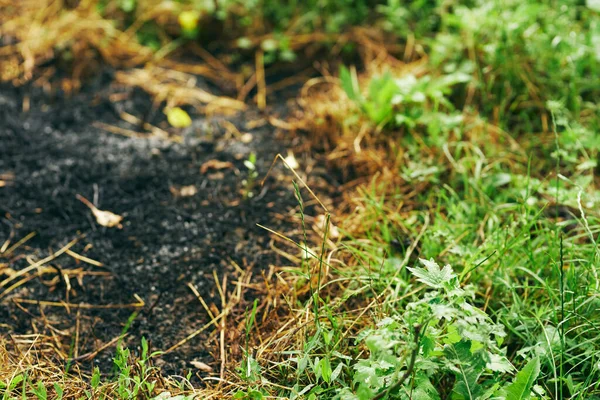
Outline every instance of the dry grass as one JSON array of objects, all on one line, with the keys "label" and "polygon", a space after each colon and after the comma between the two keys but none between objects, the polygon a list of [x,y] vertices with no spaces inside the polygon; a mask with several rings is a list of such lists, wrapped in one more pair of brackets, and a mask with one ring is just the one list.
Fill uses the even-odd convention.
[{"label": "dry grass", "polygon": [[74,87],[79,87],[85,71],[100,58],[112,66],[119,67],[136,66],[152,57],[150,50],[140,45],[126,33],[118,29],[113,22],[102,17],[97,11],[95,1],[80,1],[76,7],[69,7],[64,1],[50,0],[27,0],[16,2],[3,0],[0,4],[0,33],[7,43],[0,49],[0,79],[18,84],[32,79],[38,67],[61,56],[73,61],[72,72]]},{"label": "dry grass", "polygon": [[217,96],[197,87],[196,82],[197,78],[193,75],[173,69],[167,69],[149,64],[143,69],[134,69],[117,73],[116,79],[118,83],[133,87],[140,87],[154,97],[156,105],[165,102],[167,108],[183,105],[189,105],[193,106],[202,113],[210,115],[219,112],[229,114],[245,110],[247,106],[241,101],[223,96]]},{"label": "dry grass", "polygon": [[[65,398],[77,398],[83,395],[82,381],[89,381],[89,377],[84,376],[75,365],[70,374],[65,374],[63,365],[56,362],[56,357],[57,350],[54,346],[52,338],[41,335],[12,335],[8,337],[0,336],[0,380],[7,383],[14,382],[21,377],[28,376],[30,381],[42,383],[51,395],[50,398],[54,398],[56,394],[53,384],[59,384],[64,390]],[[17,385],[20,389],[22,385]]]},{"label": "dry grass", "polygon": [[[404,157],[394,138],[387,137],[357,112],[356,105],[349,100],[331,71],[323,66],[322,77],[308,80],[298,97],[299,108],[294,117],[286,121],[271,119],[274,126],[297,132],[306,138],[304,150],[322,152],[329,167],[342,173],[346,186],[342,188],[344,204],[338,209],[347,211],[333,219],[333,225],[324,230],[325,213],[314,199],[307,199],[307,204],[315,206],[315,214],[304,217],[308,232],[301,230],[272,235],[271,249],[290,261],[290,266],[273,266],[260,277],[238,267],[236,278],[214,277],[224,308],[213,311],[198,294],[198,301],[207,313],[209,323],[165,351],[175,350],[203,331],[211,330],[209,343],[215,343],[218,350],[215,358],[219,365],[204,381],[206,388],[194,391],[200,398],[227,398],[245,385],[235,371],[244,355],[245,324],[252,305],[248,298],[258,298],[256,322],[251,330],[249,348],[253,356],[265,367],[264,377],[275,376],[279,363],[286,359],[285,350],[301,348],[307,337],[314,331],[317,320],[307,304],[307,298],[317,289],[321,298],[333,299],[330,309],[334,315],[344,314],[344,337],[348,338],[372,322],[371,312],[378,307],[378,296],[366,303],[358,290],[349,300],[339,296],[354,282],[344,278],[344,271],[356,268],[359,262],[338,246],[341,234],[334,234],[338,222],[343,230],[360,236],[367,228],[364,222],[376,218],[366,214],[372,209],[364,205],[365,184],[385,184],[403,193],[404,202],[398,205],[389,200],[385,205],[398,220],[392,221],[402,227],[404,217],[414,206],[412,199],[426,189],[425,185],[409,186],[395,172]],[[237,73],[198,46],[191,48],[203,61],[201,65],[172,60],[163,52],[157,56],[131,38],[143,22],[158,19],[162,26],[174,25],[167,9],[149,7],[130,28],[123,31],[97,13],[95,1],[82,0],[70,9],[63,0],[23,1],[15,6],[11,0],[0,4],[1,36],[12,38],[10,43],[0,49],[0,79],[18,84],[32,79],[44,64],[68,53],[72,63],[72,88],[77,91],[90,65],[100,60],[114,67],[141,67],[117,72],[116,81],[123,85],[140,87],[154,97],[156,107],[165,102],[167,107],[190,105],[205,114],[239,112],[246,108],[244,101],[254,89],[257,93],[253,100],[263,109],[267,104],[266,95],[271,89],[265,82],[267,74],[261,56],[257,57],[250,73]],[[53,384],[58,382],[65,391],[65,397],[79,397],[91,378],[74,365],[69,374],[63,373],[71,345],[65,340],[77,327],[71,327],[68,335],[7,336],[0,339],[0,380],[7,381],[25,371],[36,382],[42,382],[51,392]],[[306,49],[309,58],[315,42],[336,40],[331,53],[335,54],[348,42],[358,43],[365,68],[361,81],[390,67],[397,76],[409,72],[418,76],[426,73],[425,60],[419,49],[409,42],[404,48],[385,46],[386,37],[369,29],[357,28],[348,33],[334,36],[321,33],[306,35],[290,35],[291,49]],[[32,261],[30,268],[11,277],[2,285],[3,297],[42,275],[56,272],[45,263]],[[200,75],[214,83],[224,84],[237,92],[236,98],[217,96],[196,86],[196,75]],[[156,375],[159,391],[181,392],[175,381]],[[301,238],[306,232],[314,257],[303,258],[302,244],[288,238]],[[116,344],[112,341],[83,356],[92,357]],[[111,382],[103,388],[108,397],[115,396],[115,383]],[[64,278],[87,272],[80,269],[60,272]],[[257,34],[249,39],[257,45],[270,36]],[[407,258],[417,249],[418,240],[411,245]],[[73,256],[67,249],[52,256]],[[77,308],[68,303],[44,305]],[[301,226],[300,217],[293,217],[294,226]],[[143,305],[135,302],[129,305],[114,305],[137,307]],[[389,159],[390,152],[397,154],[396,159]],[[15,303],[31,300],[14,298]],[[326,231],[325,246],[320,247]],[[359,290],[370,290],[366,284]],[[4,273],[10,272],[6,263]]]}]

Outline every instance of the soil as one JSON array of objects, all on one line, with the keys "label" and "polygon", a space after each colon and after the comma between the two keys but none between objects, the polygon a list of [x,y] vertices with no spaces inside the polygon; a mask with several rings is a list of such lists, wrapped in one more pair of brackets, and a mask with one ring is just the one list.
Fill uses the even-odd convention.
[{"label": "soil", "polygon": [[[71,348],[71,357],[94,351],[127,331],[126,345],[138,346],[142,336],[150,341],[153,349],[164,350],[209,322],[209,316],[187,284],[193,284],[207,303],[221,307],[213,272],[221,279],[225,273],[234,281],[233,261],[243,269],[253,269],[255,275],[278,261],[268,245],[270,234],[255,225],[260,223],[276,230],[286,229],[285,217],[296,204],[289,177],[284,177],[281,168],[276,168],[263,187],[256,185],[250,189],[254,197],[245,196],[248,171],[243,162],[254,152],[260,181],[265,175],[277,153],[286,154],[286,138],[277,138],[273,127],[267,125],[249,130],[247,123],[262,118],[258,111],[250,110],[242,115],[205,117],[189,110],[193,120],[192,126],[177,131],[184,143],[149,137],[128,137],[109,132],[97,126],[97,122],[137,130],[119,118],[120,110],[142,118],[149,115],[149,122],[169,130],[162,108],[151,114],[152,102],[147,94],[139,90],[115,86],[109,71],[100,75],[77,95],[67,96],[59,92],[51,94],[33,85],[18,88],[4,85],[0,87],[0,175],[12,176],[0,190],[0,246],[10,237],[13,244],[31,232],[37,234],[8,257],[0,257],[0,280],[61,249],[75,238],[80,238],[71,250],[103,264],[101,268],[79,261],[65,254],[50,262],[59,272],[79,268],[87,273],[104,271],[105,275],[85,275],[79,280],[73,277],[67,282],[56,274],[49,273],[18,286],[0,300],[0,334],[37,333],[50,336]],[[207,340],[209,330],[161,358],[166,373],[184,374],[194,359],[214,365],[219,352],[215,342]],[[122,228],[107,228],[98,224],[89,208],[75,196],[80,195],[95,203],[97,207],[123,216]],[[91,309],[14,302],[16,298],[91,305]],[[250,132],[252,140],[245,144],[226,132],[224,120],[231,122],[242,132]],[[102,352],[92,361],[80,361],[89,368],[91,362],[110,368],[114,347]],[[227,169],[200,172],[203,165],[212,160],[231,163]],[[172,190],[193,184],[198,193],[188,197],[176,196]],[[146,304],[140,309],[125,307],[102,309],[95,306],[136,304],[135,294]],[[119,102],[109,100],[114,93],[120,93]]]}]

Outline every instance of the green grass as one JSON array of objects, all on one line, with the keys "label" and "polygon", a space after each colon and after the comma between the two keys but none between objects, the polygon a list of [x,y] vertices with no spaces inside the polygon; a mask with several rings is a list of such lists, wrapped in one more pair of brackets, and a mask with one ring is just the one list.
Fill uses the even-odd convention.
[{"label": "green grass", "polygon": [[[318,287],[312,286],[313,295],[303,301],[291,296],[296,311],[304,309],[310,324],[293,348],[258,362],[262,379],[255,380],[251,397],[371,399],[381,398],[466,399],[509,398],[583,399],[600,397],[600,295],[598,234],[600,227],[597,210],[600,199],[596,175],[599,149],[597,96],[598,32],[600,17],[591,8],[566,1],[524,2],[481,2],[445,7],[423,2],[414,7],[391,1],[379,11],[406,18],[386,25],[401,35],[415,35],[428,57],[427,74],[399,74],[392,69],[380,75],[362,76],[342,67],[339,84],[355,107],[355,114],[341,117],[351,135],[370,123],[370,134],[388,156],[387,166],[397,173],[387,181],[376,177],[355,194],[352,220],[333,258],[322,256],[305,266],[305,279],[318,272]],[[326,278],[320,275],[323,263],[331,261]],[[415,251],[423,258],[424,269],[416,260]],[[433,260],[453,266],[440,268]],[[344,228],[345,220],[332,220]]]},{"label": "green grass", "polygon": [[[283,291],[278,311],[287,314],[288,329],[263,332],[269,338],[252,342],[263,320],[256,305],[247,311],[242,359],[232,377],[237,385],[226,394],[237,399],[287,398],[326,399],[600,399],[600,226],[598,176],[600,114],[599,109],[600,16],[595,2],[501,0],[452,2],[387,0],[374,5],[364,1],[254,2],[225,1],[211,2],[177,2],[178,9],[211,14],[224,21],[241,15],[242,31],[235,40],[272,53],[271,61],[294,58],[287,43],[289,35],[317,31],[340,32],[351,26],[369,23],[395,34],[399,44],[414,46],[404,69],[382,67],[385,73],[370,75],[342,66],[338,84],[352,106],[348,115],[335,115],[344,133],[336,144],[352,143],[362,128],[367,132],[366,148],[383,154],[385,171],[357,189],[341,217],[334,212],[332,220],[342,237],[332,245],[328,211],[324,211],[321,241],[308,232],[312,215],[307,215],[301,189],[296,186],[301,224],[303,263],[279,275],[290,283],[290,291]],[[122,399],[156,395],[144,345],[137,361],[120,348],[115,359],[117,372],[111,382],[111,395]],[[0,383],[17,397],[33,394],[42,399],[44,389],[26,378]],[[264,22],[271,43],[250,41],[251,27]],[[134,2],[120,2],[121,9],[132,16],[141,10]],[[249,197],[256,178],[250,159],[246,191]],[[186,41],[198,36],[202,27],[191,24]],[[326,136],[315,118],[313,135]],[[155,28],[142,41],[162,37]],[[410,69],[417,59],[425,69]],[[99,378],[92,378],[91,390],[97,388]],[[349,163],[359,156],[350,150]]]}]

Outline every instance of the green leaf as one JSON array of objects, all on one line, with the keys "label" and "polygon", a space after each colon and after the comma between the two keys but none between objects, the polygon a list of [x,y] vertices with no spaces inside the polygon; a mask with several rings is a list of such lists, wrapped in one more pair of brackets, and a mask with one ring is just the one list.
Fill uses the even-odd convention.
[{"label": "green leaf", "polygon": [[15,389],[17,386],[18,385],[25,380],[25,377],[22,373],[17,375],[13,378],[11,380],[8,384],[8,389],[6,393],[7,393]]},{"label": "green leaf", "polygon": [[27,392],[26,388],[28,380],[26,375],[25,378],[22,382],[21,398],[22,400],[26,400],[27,398]]},{"label": "green leaf", "polygon": [[431,352],[435,349],[435,342],[430,336],[426,335],[424,335],[421,339],[421,346],[423,353],[423,357],[428,357]]},{"label": "green leaf", "polygon": [[448,344],[452,345],[460,342],[462,338],[459,333],[458,328],[454,325],[449,325],[448,327],[447,334],[446,338],[442,341],[446,344]]},{"label": "green leaf", "polygon": [[398,93],[399,89],[395,81],[390,73],[386,72],[383,76],[376,78],[371,79],[369,86],[369,99],[381,105],[391,103],[391,99]]},{"label": "green leaf", "polygon": [[329,357],[326,357],[319,361],[320,367],[321,375],[324,381],[328,383],[330,383],[332,375],[332,371],[330,362],[328,358]]},{"label": "green leaf", "polygon": [[42,382],[38,382],[37,387],[33,387],[33,391],[36,396],[39,400],[46,400],[47,398],[47,392],[46,388]]},{"label": "green leaf", "polygon": [[417,267],[413,268],[406,268],[417,277],[417,280],[433,288],[442,288],[456,277],[450,265],[447,265],[442,268],[432,259],[430,260],[420,259],[420,261],[426,268]]},{"label": "green leaf", "polygon": [[535,383],[540,372],[540,359],[536,357],[527,363],[527,364],[517,375],[514,382],[506,387],[506,400],[522,400],[530,398],[531,389]]},{"label": "green leaf", "polygon": [[98,368],[99,367],[95,367],[93,371],[93,373],[91,381],[91,385],[94,390],[99,386],[100,380],[100,372]]},{"label": "green leaf", "polygon": [[254,390],[250,390],[248,393],[247,398],[253,400],[261,400],[265,397],[263,395],[260,391]]},{"label": "green leaf", "polygon": [[142,353],[141,357],[143,361],[147,360],[148,354],[148,343],[144,336],[141,340],[142,349]]},{"label": "green leaf", "polygon": [[341,361],[332,373],[331,377],[331,381],[335,381],[341,373],[344,365]]},{"label": "green leaf", "polygon": [[428,376],[423,373],[416,375],[414,385],[414,389],[410,398],[413,400],[439,400],[440,398],[439,394],[435,388],[430,381]]},{"label": "green leaf", "polygon": [[358,85],[356,77],[352,74],[348,68],[343,65],[340,68],[340,72],[339,74],[342,88],[350,99],[358,103],[362,102],[359,94]]},{"label": "green leaf", "polygon": [[489,352],[488,355],[489,359],[485,367],[493,371],[498,372],[504,373],[511,372],[514,368],[507,358],[505,356]]},{"label": "green leaf", "polygon": [[58,383],[54,383],[53,386],[57,396],[56,398],[57,400],[61,400],[63,397],[64,392],[62,388]]},{"label": "green leaf", "polygon": [[500,383],[497,382],[484,392],[478,399],[479,400],[486,400],[492,398],[492,396],[496,396],[499,388],[500,388]]},{"label": "green leaf", "polygon": [[485,363],[479,352],[474,354],[470,352],[471,344],[469,341],[462,341],[452,346],[448,346],[443,350],[447,357],[455,362],[454,372],[456,379],[456,383],[453,389],[453,399],[462,399],[473,400],[478,398],[483,389],[478,383],[479,378],[483,372],[485,367]]},{"label": "green leaf", "polygon": [[369,101],[363,105],[370,119],[377,124],[381,124],[391,117],[393,110],[393,104],[392,100],[399,90],[391,74],[388,72],[379,78],[374,78],[370,81],[369,88]]}]

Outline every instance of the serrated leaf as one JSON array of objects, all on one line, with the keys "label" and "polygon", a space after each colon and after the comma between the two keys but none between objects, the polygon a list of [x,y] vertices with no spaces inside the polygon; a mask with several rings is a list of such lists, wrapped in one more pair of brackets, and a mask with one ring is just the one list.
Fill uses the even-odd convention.
[{"label": "serrated leaf", "polygon": [[514,368],[508,359],[504,356],[492,353],[488,353],[489,360],[486,364],[486,368],[487,368],[493,371],[498,372],[504,373],[511,372]]},{"label": "serrated leaf", "polygon": [[415,377],[414,389],[412,393],[410,398],[413,400],[439,400],[440,398],[439,394],[436,389],[431,383],[429,377],[424,374],[420,374]]},{"label": "serrated leaf", "polygon": [[420,261],[426,268],[419,267],[411,268],[407,268],[417,279],[419,281],[433,288],[443,288],[448,283],[456,277],[450,265],[447,265],[442,268],[432,259],[430,260],[420,259]]},{"label": "serrated leaf", "polygon": [[421,347],[423,352],[423,356],[426,357],[435,349],[435,342],[430,336],[426,335],[424,335],[421,339]]},{"label": "serrated leaf", "polygon": [[531,389],[535,383],[540,372],[540,359],[536,357],[527,363],[527,364],[517,375],[513,383],[506,387],[506,400],[524,400],[530,398]]},{"label": "serrated leaf", "polygon": [[477,399],[483,389],[478,383],[479,378],[484,371],[485,363],[479,353],[472,354],[470,350],[472,344],[468,341],[462,341],[454,345],[445,347],[444,352],[447,357],[455,362],[455,368],[454,372],[456,379],[456,383],[453,389],[453,399],[462,399],[473,400]]},{"label": "serrated leaf", "polygon": [[451,325],[448,328],[447,334],[446,338],[442,341],[446,344],[455,344],[460,342],[462,338],[459,332],[458,333],[458,329],[455,325]]}]

